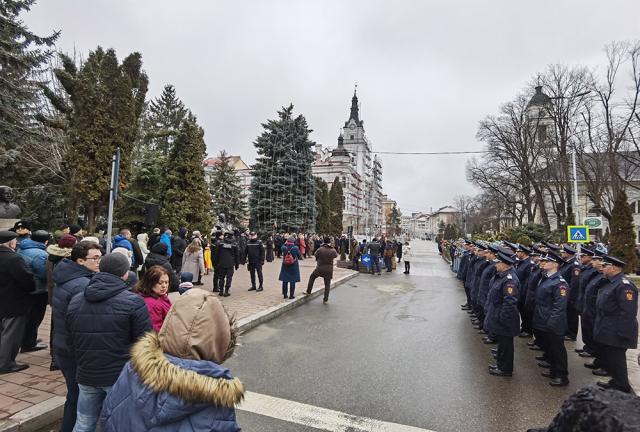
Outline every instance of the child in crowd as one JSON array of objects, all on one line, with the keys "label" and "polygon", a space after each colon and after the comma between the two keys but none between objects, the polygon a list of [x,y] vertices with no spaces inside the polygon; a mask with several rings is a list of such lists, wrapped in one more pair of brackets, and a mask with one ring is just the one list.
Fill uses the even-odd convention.
[{"label": "child in crowd", "polygon": [[190,272],[182,272],[180,277],[181,281],[180,286],[179,284],[178,290],[181,295],[183,294],[194,286],[192,282],[193,280],[193,274]]},{"label": "child in crowd", "polygon": [[171,307],[171,303],[167,295],[169,288],[169,275],[166,269],[160,266],[153,266],[145,272],[143,277],[135,287],[136,291],[142,295],[147,306],[153,329],[158,333]]}]

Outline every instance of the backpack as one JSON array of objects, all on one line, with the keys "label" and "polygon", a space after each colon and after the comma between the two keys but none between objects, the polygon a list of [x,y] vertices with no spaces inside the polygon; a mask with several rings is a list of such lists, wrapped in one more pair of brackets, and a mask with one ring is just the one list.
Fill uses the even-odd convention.
[{"label": "backpack", "polygon": [[292,252],[292,248],[289,248],[283,258],[283,264],[287,266],[290,266],[296,263],[296,258],[292,255],[291,250]]}]

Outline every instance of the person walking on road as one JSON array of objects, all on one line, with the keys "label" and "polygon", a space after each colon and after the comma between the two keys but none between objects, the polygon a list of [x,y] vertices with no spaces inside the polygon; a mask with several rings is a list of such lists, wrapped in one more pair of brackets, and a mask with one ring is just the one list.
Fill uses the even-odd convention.
[{"label": "person walking on road", "polygon": [[[264,246],[261,240],[259,240],[257,235],[254,231],[250,233],[250,238],[245,249],[245,261],[248,263],[247,267],[250,273],[251,283],[251,287],[248,291],[263,291],[263,274],[262,270],[265,259],[265,251]],[[256,289],[256,272],[257,273],[259,285]]]},{"label": "person walking on road", "polygon": [[381,275],[379,260],[381,249],[381,244],[375,236],[372,241],[367,245],[367,250],[370,256],[371,264],[371,273],[374,274]]},{"label": "person walking on road", "polygon": [[314,282],[318,277],[322,277],[324,280],[324,292],[323,303],[326,304],[328,302],[330,290],[331,281],[333,274],[334,259],[338,258],[338,253],[330,244],[330,238],[325,236],[322,246],[316,250],[315,255],[317,263],[316,268],[311,274],[309,278],[307,289],[305,293],[307,295],[311,294]]},{"label": "person walking on road", "polygon": [[[400,250],[400,257],[401,255],[404,261],[405,269],[404,274],[410,274],[410,264],[412,257],[412,250],[410,245],[408,241],[404,243],[404,248]],[[400,244],[399,242],[399,246],[400,248]]]},{"label": "person walking on road", "polygon": [[282,292],[284,299],[295,299],[295,284],[300,281],[299,259],[301,258],[301,254],[299,248],[295,245],[296,237],[291,235],[281,249],[282,261],[279,279],[282,283]]},{"label": "person walking on road", "polygon": [[234,268],[236,271],[239,267],[240,259],[238,251],[238,247],[234,241],[234,234],[228,231],[224,236],[224,240],[217,245],[214,261],[219,273],[218,280],[218,286],[219,296],[230,297],[229,289],[230,290],[234,273]]},{"label": "person walking on road", "polygon": [[[201,275],[205,273],[204,253],[202,248],[202,244],[200,239],[196,237],[191,242],[181,253],[182,255],[182,261],[180,265],[181,271],[192,273],[196,281],[193,285],[202,285],[202,282],[198,283],[201,279]],[[177,256],[178,252],[174,248],[174,256]]]}]

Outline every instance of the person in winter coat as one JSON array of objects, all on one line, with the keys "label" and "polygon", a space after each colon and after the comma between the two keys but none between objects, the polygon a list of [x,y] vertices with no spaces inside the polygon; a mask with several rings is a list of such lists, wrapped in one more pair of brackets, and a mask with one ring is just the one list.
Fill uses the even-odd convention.
[{"label": "person in winter coat", "polygon": [[136,284],[135,289],[144,298],[151,321],[152,326],[155,331],[159,332],[171,307],[171,303],[167,295],[169,286],[169,274],[166,269],[160,266],[154,266],[149,269],[140,281]]},{"label": "person in winter coat", "polygon": [[152,247],[150,252],[145,261],[144,267],[145,271],[154,266],[158,265],[166,269],[170,276],[170,291],[176,291],[179,285],[179,280],[169,262],[169,258],[167,255],[167,247],[165,243],[159,242]]},{"label": "person in winter coat", "polygon": [[137,269],[139,273],[142,271],[144,263],[149,252],[148,244],[149,238],[146,233],[142,233],[137,235],[137,242],[141,252],[142,258]]},{"label": "person in winter coat", "polygon": [[350,251],[349,255],[349,259],[352,263],[352,270],[359,271],[359,265],[361,253],[360,245],[356,239],[352,237],[351,242]]},{"label": "person in winter coat", "polygon": [[520,333],[520,321],[518,309],[519,281],[513,269],[515,259],[501,251],[497,255],[498,262],[495,263],[496,273],[489,291],[487,301],[487,309],[483,329],[497,340],[497,364],[489,367],[489,374],[499,376],[511,376],[513,372],[513,363],[514,355],[513,338]]},{"label": "person in winter coat", "polygon": [[[279,276],[279,280],[282,281],[282,292],[284,299],[295,299],[295,284],[301,280],[300,277],[299,262],[301,255],[299,248],[295,245],[296,237],[291,235],[281,249],[281,254],[283,257]],[[290,258],[286,257],[290,254]],[[290,264],[289,261],[293,261]]]},{"label": "person in winter coat", "polygon": [[218,273],[218,287],[219,296],[230,296],[229,290],[230,290],[234,273],[234,269],[238,270],[240,262],[238,247],[235,242],[233,234],[230,231],[224,234],[224,240],[219,242],[216,247],[214,258],[214,262]]},{"label": "person in winter coat", "polygon": [[[400,263],[403,257],[403,244],[400,240],[398,241],[397,242],[396,251],[396,255],[398,259],[398,261],[396,262]],[[408,244],[406,241],[405,244]]]},{"label": "person in winter coat", "polygon": [[135,261],[132,244],[128,238],[127,239],[126,233],[131,233],[127,230],[121,230],[120,234],[116,235],[112,243],[112,251],[117,248],[123,248],[129,252],[130,261],[135,265]]},{"label": "person in winter coat", "polygon": [[55,268],[53,272],[53,278],[56,285],[51,302],[52,312],[52,347],[57,365],[62,372],[67,388],[67,392],[62,423],[59,432],[72,432],[76,421],[77,405],[79,390],[76,376],[77,366],[73,351],[67,346],[65,318],[69,303],[76,294],[84,292],[90,281],[92,276],[99,271],[99,264],[102,255],[99,243],[92,243],[84,240],[73,247],[70,257],[62,260]]},{"label": "person in winter coat", "polygon": [[[187,236],[188,231],[186,227],[181,227],[179,230],[178,235],[172,237],[171,250],[172,250],[171,259],[171,264],[173,268],[176,273],[180,273],[182,268],[184,253],[187,247],[186,234]],[[194,275],[198,275],[198,272],[194,272],[193,271]]]},{"label": "person in winter coat", "polygon": [[322,277],[324,280],[324,292],[323,303],[326,304],[329,298],[330,286],[333,273],[334,259],[338,258],[338,253],[330,244],[330,237],[325,237],[323,245],[315,251],[315,256],[317,264],[309,279],[307,289],[305,293],[307,295],[311,294],[314,282],[318,277]]},{"label": "person in winter coat", "polygon": [[[250,273],[251,285],[252,285],[249,291],[263,291],[263,273],[262,269],[265,259],[265,251],[264,246],[261,240],[259,240],[257,234],[254,232],[250,232],[250,237],[245,250],[245,260],[248,264],[247,268]],[[256,272],[258,277],[259,286],[256,288]]]},{"label": "person in winter coat", "polygon": [[55,267],[62,259],[70,257],[72,249],[77,244],[77,239],[73,236],[69,234],[63,234],[56,244],[49,245],[46,250],[48,254],[47,271],[47,284],[50,303],[52,297],[54,288],[53,275],[53,271]]},{"label": "person in winter coat", "polygon": [[168,229],[160,236],[159,243],[164,243],[167,247],[167,256],[170,257],[172,256],[172,244],[171,240],[172,230]]},{"label": "person in winter coat", "polygon": [[47,278],[47,267],[48,256],[46,249],[46,245],[50,238],[50,234],[46,231],[38,230],[33,233],[31,238],[23,240],[20,244],[17,251],[23,258],[34,275],[35,289],[31,294],[32,298],[32,305],[29,313],[21,348],[22,353],[38,351],[47,348],[46,344],[38,341],[37,337],[38,333],[38,329],[44,318],[48,301]]},{"label": "person in winter coat", "polygon": [[[405,242],[404,247],[403,249],[400,249],[399,256],[399,258],[402,257],[404,261],[405,269],[404,274],[410,274],[410,264],[412,257],[412,250],[410,245],[409,242]],[[400,242],[399,244],[399,249],[400,247]]]},{"label": "person in winter coat", "polygon": [[198,281],[193,284],[195,285],[202,285],[201,278],[205,271],[204,254],[202,248],[200,238],[194,238],[189,245],[183,252],[182,257],[182,262],[180,266],[183,272],[191,272]]},{"label": "person in winter coat", "polygon": [[95,431],[104,399],[111,389],[129,358],[130,347],[145,333],[152,329],[149,315],[145,302],[138,294],[131,292],[125,282],[129,275],[129,262],[122,254],[113,254],[104,255],[99,264],[100,272],[93,276],[91,281],[84,291],[73,298],[69,305],[66,316],[67,343],[74,354],[77,362],[77,378],[79,389],[77,408],[77,416],[74,432]]},{"label": "person in winter coat", "polygon": [[149,250],[156,244],[160,241],[161,233],[161,232],[160,228],[154,228],[151,234],[150,234],[148,242],[147,241],[147,246]]},{"label": "person in winter coat", "polygon": [[131,360],[127,363],[104,403],[101,418],[101,428],[105,432],[140,431],[151,430],[159,432],[236,432],[241,430],[236,421],[234,406],[243,400],[244,387],[240,380],[233,377],[230,370],[220,365],[232,355],[236,342],[236,333],[233,323],[213,293],[196,288],[189,290],[176,300],[159,333],[149,332],[132,347]]},{"label": "person in winter coat", "polygon": [[31,272],[22,258],[15,251],[17,246],[16,233],[9,231],[0,231],[0,319],[2,324],[0,332],[0,374],[16,372],[29,368],[28,364],[17,364],[15,360],[22,341],[32,299],[30,294],[35,288],[34,276]]},{"label": "person in winter coat", "polygon": [[273,236],[269,236],[265,243],[266,251],[266,262],[270,262],[274,261],[274,245]]}]

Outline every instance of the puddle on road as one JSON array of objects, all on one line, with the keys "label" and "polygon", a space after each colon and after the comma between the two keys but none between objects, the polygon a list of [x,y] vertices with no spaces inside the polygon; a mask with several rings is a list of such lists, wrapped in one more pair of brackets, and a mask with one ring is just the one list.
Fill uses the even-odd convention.
[{"label": "puddle on road", "polygon": [[395,318],[402,321],[409,322],[425,322],[428,320],[427,319],[421,316],[411,315],[395,315]]}]

